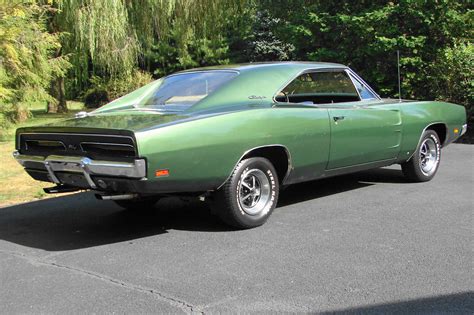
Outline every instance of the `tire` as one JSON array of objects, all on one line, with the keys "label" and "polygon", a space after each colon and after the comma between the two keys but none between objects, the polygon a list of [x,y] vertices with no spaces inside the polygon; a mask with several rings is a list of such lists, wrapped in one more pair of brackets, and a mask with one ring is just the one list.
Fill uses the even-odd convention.
[{"label": "tire", "polygon": [[418,182],[425,182],[431,180],[435,175],[439,166],[441,155],[441,147],[439,138],[436,132],[432,130],[426,130],[424,133],[417,149],[414,153],[411,159],[406,162],[401,164],[403,173],[409,181]]},{"label": "tire", "polygon": [[117,205],[125,209],[130,210],[137,210],[144,211],[152,209],[157,202],[158,202],[160,198],[155,196],[150,196],[148,197],[141,197],[133,199],[119,200],[113,200]]},{"label": "tire", "polygon": [[214,194],[214,202],[212,203],[213,211],[227,224],[240,229],[246,229],[256,227],[265,223],[275,208],[278,200],[279,190],[279,186],[277,174],[271,162],[267,159],[258,157],[243,160],[236,166],[227,182]]}]

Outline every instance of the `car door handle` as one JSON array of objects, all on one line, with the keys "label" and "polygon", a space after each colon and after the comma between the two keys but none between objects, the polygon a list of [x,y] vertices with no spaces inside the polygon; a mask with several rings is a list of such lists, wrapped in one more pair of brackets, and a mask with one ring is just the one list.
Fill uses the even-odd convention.
[{"label": "car door handle", "polygon": [[342,120],[344,120],[345,116],[333,116],[333,120],[336,122]]}]

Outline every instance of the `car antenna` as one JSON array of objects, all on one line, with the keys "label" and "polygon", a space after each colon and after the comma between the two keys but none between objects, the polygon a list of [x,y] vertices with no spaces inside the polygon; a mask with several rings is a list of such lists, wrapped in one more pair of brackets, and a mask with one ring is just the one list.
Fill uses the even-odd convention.
[{"label": "car antenna", "polygon": [[402,102],[401,93],[401,84],[400,67],[400,54],[398,49],[397,52],[397,59],[398,77],[398,90],[399,102]]}]

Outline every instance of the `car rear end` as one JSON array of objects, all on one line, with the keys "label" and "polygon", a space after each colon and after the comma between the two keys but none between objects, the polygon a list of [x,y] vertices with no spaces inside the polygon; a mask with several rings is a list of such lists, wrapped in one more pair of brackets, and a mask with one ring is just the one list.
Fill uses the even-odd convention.
[{"label": "car rear end", "polygon": [[58,190],[91,189],[118,192],[127,192],[140,190],[138,183],[146,178],[146,160],[139,157],[136,141],[133,131],[121,130],[86,128],[37,127],[19,128],[16,133],[16,150],[13,154],[16,159],[25,169],[30,176],[37,180],[55,183]]}]

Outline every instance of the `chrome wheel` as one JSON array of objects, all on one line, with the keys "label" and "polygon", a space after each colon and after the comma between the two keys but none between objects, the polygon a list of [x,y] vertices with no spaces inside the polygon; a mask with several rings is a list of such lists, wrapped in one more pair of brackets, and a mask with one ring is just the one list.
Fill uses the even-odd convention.
[{"label": "chrome wheel", "polygon": [[419,158],[420,168],[424,175],[428,176],[436,170],[439,159],[438,158],[438,148],[436,142],[431,138],[426,138],[422,143],[420,147],[419,154]]},{"label": "chrome wheel", "polygon": [[238,201],[240,206],[244,212],[250,215],[257,215],[264,211],[267,207],[268,202],[271,200],[271,187],[269,179],[264,172],[259,169],[252,169],[244,172],[241,177],[238,187]]},{"label": "chrome wheel", "polygon": [[250,157],[239,162],[234,169],[230,177],[222,187],[216,191],[211,200],[211,206],[213,211],[226,223],[232,226],[243,229],[251,228],[259,226],[265,223],[275,208],[278,201],[279,191],[279,185],[278,176],[275,169],[272,164],[268,159],[261,157]]}]

